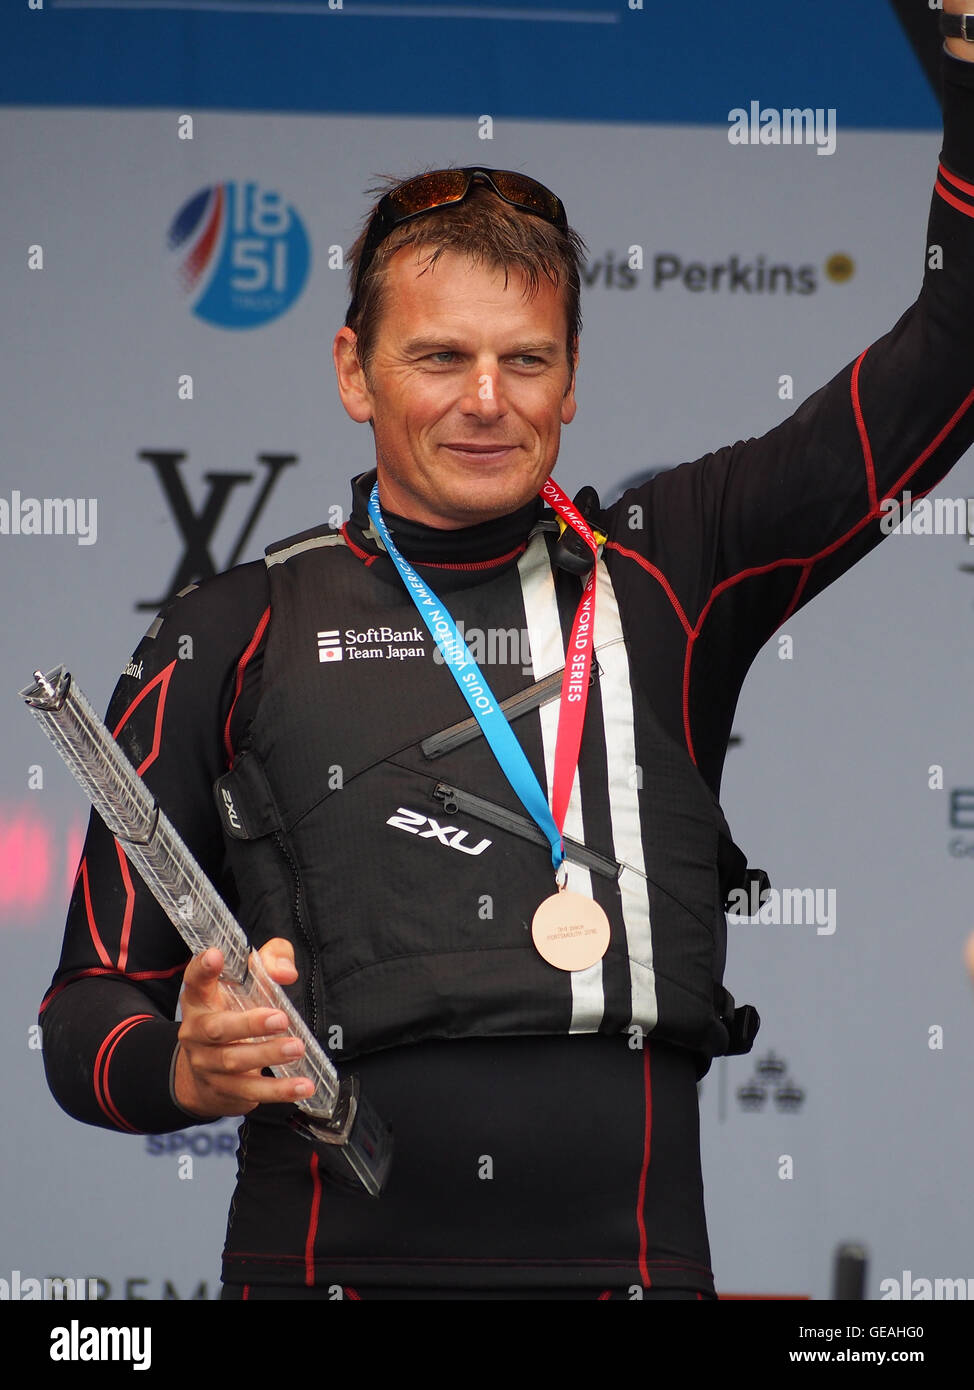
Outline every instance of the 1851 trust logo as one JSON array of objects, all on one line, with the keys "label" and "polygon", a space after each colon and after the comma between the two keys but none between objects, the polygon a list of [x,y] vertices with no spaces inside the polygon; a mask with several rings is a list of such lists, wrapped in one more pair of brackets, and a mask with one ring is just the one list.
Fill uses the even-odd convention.
[{"label": "1851 trust logo", "polygon": [[190,297],[194,314],[212,324],[227,329],[255,328],[278,318],[294,303],[306,283],[310,262],[310,244],[298,212],[278,193],[252,181],[231,181],[201,189],[183,205],[168,228],[168,248],[178,257],[178,278],[183,289]]}]

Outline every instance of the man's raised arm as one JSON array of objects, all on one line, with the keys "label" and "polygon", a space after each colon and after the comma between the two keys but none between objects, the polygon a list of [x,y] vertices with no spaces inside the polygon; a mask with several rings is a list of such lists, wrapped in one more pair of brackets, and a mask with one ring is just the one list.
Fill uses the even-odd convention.
[{"label": "man's raised arm", "polygon": [[677,540],[662,533],[650,540],[666,573],[685,574],[680,600],[696,637],[717,619],[733,649],[734,669],[744,668],[781,623],[876,546],[897,524],[899,512],[932,490],[974,443],[974,46],[970,44],[961,62],[944,50],[944,137],[932,193],[926,239],[917,249],[924,255],[922,292],[887,334],[862,349],[842,370],[767,434],[731,445],[655,479],[659,496],[699,521],[699,565],[689,574]]}]

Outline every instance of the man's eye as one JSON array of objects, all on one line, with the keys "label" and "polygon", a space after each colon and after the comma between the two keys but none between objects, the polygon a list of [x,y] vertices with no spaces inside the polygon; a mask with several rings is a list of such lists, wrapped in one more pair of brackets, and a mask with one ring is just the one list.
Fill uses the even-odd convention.
[{"label": "man's eye", "polygon": [[[537,355],[529,354],[517,354],[511,360],[527,366],[532,366],[543,363],[544,359]],[[439,363],[445,359],[452,360],[457,358],[458,354],[453,350],[442,350],[435,353],[427,355],[427,360]]]}]

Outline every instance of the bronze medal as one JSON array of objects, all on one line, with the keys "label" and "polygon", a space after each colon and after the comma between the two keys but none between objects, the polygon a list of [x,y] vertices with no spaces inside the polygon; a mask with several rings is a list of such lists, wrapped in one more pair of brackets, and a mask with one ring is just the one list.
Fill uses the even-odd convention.
[{"label": "bronze medal", "polygon": [[610,942],[610,925],[604,910],[590,898],[575,892],[563,889],[544,900],[537,909],[532,920],[532,937],[539,954],[550,964],[559,969],[572,972],[588,969],[604,956]]}]

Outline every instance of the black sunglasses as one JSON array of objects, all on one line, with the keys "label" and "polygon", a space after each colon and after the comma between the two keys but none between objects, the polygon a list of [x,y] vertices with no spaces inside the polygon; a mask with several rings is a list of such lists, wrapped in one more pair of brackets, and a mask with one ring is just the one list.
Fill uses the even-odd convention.
[{"label": "black sunglasses", "polygon": [[521,210],[539,216],[562,230],[567,230],[567,217],[561,200],[542,184],[520,173],[479,167],[435,171],[420,175],[403,183],[382,198],[371,221],[357,271],[353,296],[346,318],[346,325],[350,324],[356,311],[363,278],[379,246],[395,227],[408,220],[441,207],[461,202],[467,197],[473,184],[478,181],[485,183],[504,201]]}]

